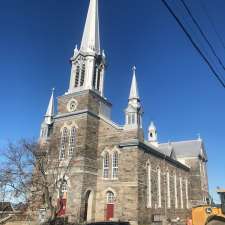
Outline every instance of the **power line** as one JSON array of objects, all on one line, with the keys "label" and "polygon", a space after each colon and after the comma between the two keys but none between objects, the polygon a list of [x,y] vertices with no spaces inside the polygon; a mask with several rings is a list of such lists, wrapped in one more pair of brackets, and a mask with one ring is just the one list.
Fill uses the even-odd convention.
[{"label": "power line", "polygon": [[224,49],[225,51],[225,43],[218,31],[212,18],[208,12],[208,11],[205,5],[202,0],[200,0],[201,6],[205,14],[211,25],[211,26],[213,29],[221,44],[221,45]]},{"label": "power line", "polygon": [[184,7],[188,13],[194,23],[197,27],[202,36],[207,43],[211,50],[214,56],[215,56],[219,63],[225,71],[225,67],[222,61],[217,54],[213,46],[210,42],[209,40],[202,29],[200,25],[195,18],[191,12],[191,11],[188,7],[184,0],[180,0],[182,3]]},{"label": "power line", "polygon": [[215,77],[223,87],[224,88],[225,88],[225,84],[223,80],[222,79],[211,64],[207,58],[195,42],[191,36],[182,23],[176,15],[172,9],[165,0],[161,0],[166,7],[170,13],[174,18],[177,22],[188,38],[194,47],[206,63],[212,72]]}]

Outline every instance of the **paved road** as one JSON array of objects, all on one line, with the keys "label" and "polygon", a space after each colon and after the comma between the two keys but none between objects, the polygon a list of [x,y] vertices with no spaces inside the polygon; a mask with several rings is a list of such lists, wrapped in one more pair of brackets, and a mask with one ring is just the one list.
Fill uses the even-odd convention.
[{"label": "paved road", "polygon": [[225,222],[219,221],[211,221],[211,222],[206,225],[225,225]]}]

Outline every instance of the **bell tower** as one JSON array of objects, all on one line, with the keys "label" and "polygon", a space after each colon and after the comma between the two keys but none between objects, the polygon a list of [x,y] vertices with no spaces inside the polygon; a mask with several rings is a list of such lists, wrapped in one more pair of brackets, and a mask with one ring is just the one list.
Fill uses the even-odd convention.
[{"label": "bell tower", "polygon": [[157,147],[158,147],[158,139],[157,130],[153,122],[151,122],[150,126],[149,124],[148,133],[148,141],[153,145]]},{"label": "bell tower", "polygon": [[74,54],[72,58],[71,57],[71,62],[72,66],[71,71],[70,83],[68,91],[66,94],[70,94],[76,92],[84,90],[93,90],[98,94],[103,97],[105,67],[106,65],[106,57],[104,51],[101,51],[100,44],[99,21],[98,0],[90,0],[88,12],[85,25],[80,49],[76,46],[74,50]]}]

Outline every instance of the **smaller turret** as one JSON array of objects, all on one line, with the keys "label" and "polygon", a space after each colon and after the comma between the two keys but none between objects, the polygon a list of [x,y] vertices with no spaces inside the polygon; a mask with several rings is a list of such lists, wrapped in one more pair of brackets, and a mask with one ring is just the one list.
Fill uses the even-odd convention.
[{"label": "smaller turret", "polygon": [[148,129],[148,141],[153,145],[157,147],[158,147],[158,141],[157,130],[153,122],[152,121]]},{"label": "smaller turret", "polygon": [[47,140],[51,133],[52,128],[54,121],[54,89],[53,87],[52,92],[48,106],[45,116],[44,121],[42,122],[40,135],[40,139],[41,141],[45,141]]},{"label": "smaller turret", "polygon": [[133,129],[142,128],[142,115],[143,113],[142,108],[140,102],[136,77],[136,68],[134,65],[133,70],[133,76],[132,81],[129,98],[128,105],[128,106],[125,111],[126,119],[126,120],[125,124],[126,128]]}]

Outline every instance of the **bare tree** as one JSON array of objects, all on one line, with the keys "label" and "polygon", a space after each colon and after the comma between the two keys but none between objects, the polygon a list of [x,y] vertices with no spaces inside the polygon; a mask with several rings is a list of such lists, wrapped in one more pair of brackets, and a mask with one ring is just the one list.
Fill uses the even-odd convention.
[{"label": "bare tree", "polygon": [[52,140],[47,143],[41,144],[34,141],[22,140],[18,144],[9,143],[5,151],[5,163],[2,165],[0,173],[0,184],[4,184],[9,195],[13,196],[14,202],[23,202],[27,204],[30,212],[34,212],[41,208],[45,208],[47,211],[47,220],[50,222],[55,220],[63,206],[62,200],[64,195],[64,191],[66,183],[66,178],[69,174],[73,157],[72,156],[66,160],[60,160],[58,151],[57,151],[59,144],[57,140]]}]

